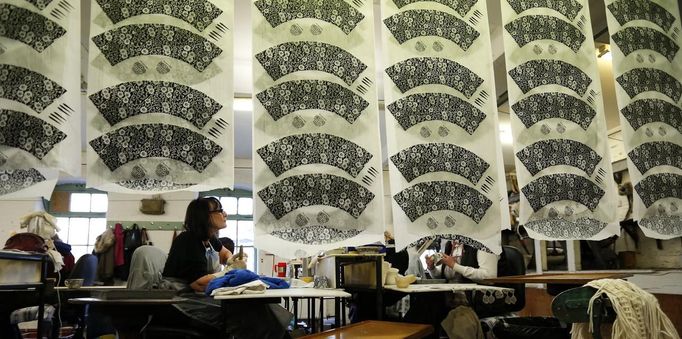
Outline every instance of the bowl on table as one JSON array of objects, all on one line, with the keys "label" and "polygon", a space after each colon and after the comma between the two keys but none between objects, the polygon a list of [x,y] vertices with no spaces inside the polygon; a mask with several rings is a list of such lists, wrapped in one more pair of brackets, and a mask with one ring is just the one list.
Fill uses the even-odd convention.
[{"label": "bowl on table", "polygon": [[64,282],[66,287],[70,289],[77,289],[81,287],[83,283],[84,279],[66,279]]}]

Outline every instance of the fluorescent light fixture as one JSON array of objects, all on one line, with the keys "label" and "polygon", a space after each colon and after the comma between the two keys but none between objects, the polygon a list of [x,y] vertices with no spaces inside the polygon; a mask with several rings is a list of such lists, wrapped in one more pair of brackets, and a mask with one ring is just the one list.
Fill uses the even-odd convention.
[{"label": "fluorescent light fixture", "polygon": [[253,103],[251,98],[234,98],[233,105],[233,111],[252,112],[253,110]]},{"label": "fluorescent light fixture", "polygon": [[511,127],[510,123],[506,123],[500,122],[499,127],[500,140],[503,145],[512,145],[513,141],[513,139]]}]

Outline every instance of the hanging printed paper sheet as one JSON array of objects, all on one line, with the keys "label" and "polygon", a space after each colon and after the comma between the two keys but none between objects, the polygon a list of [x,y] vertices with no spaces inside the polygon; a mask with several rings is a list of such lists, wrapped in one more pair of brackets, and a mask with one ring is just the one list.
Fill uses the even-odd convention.
[{"label": "hanging printed paper sheet", "polygon": [[0,170],[0,200],[11,200],[41,197],[48,200],[50,199],[55,186],[59,178],[59,171],[55,169],[40,169],[30,168],[28,169],[6,170]]},{"label": "hanging printed paper sheet", "polygon": [[373,3],[368,0],[321,0],[255,0],[252,8],[254,61],[254,153],[255,243],[257,247],[287,258],[311,256],[328,249],[364,244],[383,240],[383,199],[381,158],[374,61]]},{"label": "hanging printed paper sheet", "polygon": [[674,1],[606,0],[608,29],[611,36],[611,50],[618,106],[630,178],[634,188],[633,201],[634,218],[647,236],[660,239],[667,239],[682,236],[682,116],[681,100],[682,94],[682,55],[679,51],[682,44],[682,32],[678,3]]},{"label": "hanging printed paper sheet", "polygon": [[127,193],[177,191],[181,190],[202,191],[233,186],[234,173],[233,120],[232,102],[233,98],[233,2],[209,0],[159,0],[149,1],[97,0],[92,3],[91,19],[87,109],[88,144],[87,148],[88,186],[108,191]]},{"label": "hanging printed paper sheet", "polygon": [[503,224],[502,214],[508,215],[496,104],[496,97],[493,79],[492,57],[486,5],[485,1],[456,1],[450,2],[382,0],[382,13],[383,49],[387,136],[393,219],[397,249],[411,246],[427,237],[456,239],[479,249],[496,253],[500,253],[500,230]]},{"label": "hanging printed paper sheet", "polygon": [[509,102],[513,113],[511,117],[517,175],[521,191],[520,222],[532,237],[538,239],[602,239],[620,232],[615,219],[616,191],[611,168],[600,82],[588,4],[586,0],[547,1],[501,0]]},{"label": "hanging printed paper sheet", "polygon": [[72,0],[0,0],[0,171],[16,170],[29,171],[34,168],[51,168],[61,170],[73,176],[81,176],[81,151],[80,58],[80,1]]}]

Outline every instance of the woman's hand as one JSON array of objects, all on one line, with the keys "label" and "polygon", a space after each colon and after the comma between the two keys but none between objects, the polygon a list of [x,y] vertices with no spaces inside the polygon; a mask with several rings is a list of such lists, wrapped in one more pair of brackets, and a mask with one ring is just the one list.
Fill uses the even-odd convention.
[{"label": "woman's hand", "polygon": [[456,263],[455,257],[445,254],[443,254],[442,257],[441,264],[446,265],[451,268],[454,268],[455,263]]}]

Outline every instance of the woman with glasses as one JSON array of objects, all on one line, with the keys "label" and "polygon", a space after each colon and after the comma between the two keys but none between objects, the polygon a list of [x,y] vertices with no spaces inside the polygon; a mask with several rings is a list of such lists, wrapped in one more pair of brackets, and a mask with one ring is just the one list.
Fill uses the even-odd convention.
[{"label": "woman with glasses", "polygon": [[[227,329],[228,333],[236,338],[282,338],[287,336],[286,327],[293,316],[279,305],[240,305],[222,311],[220,302],[196,292],[204,292],[209,282],[222,275],[221,264],[225,264],[232,255],[231,251],[224,247],[218,238],[218,232],[226,227],[227,214],[223,210],[219,200],[213,197],[203,197],[192,201],[187,208],[184,224],[184,231],[173,241],[163,273],[164,279],[181,291],[180,295],[191,300],[173,305],[175,309],[163,314],[159,323],[164,325],[190,327],[221,337],[220,329]],[[224,317],[223,313],[227,315],[228,322],[223,325]]]}]

